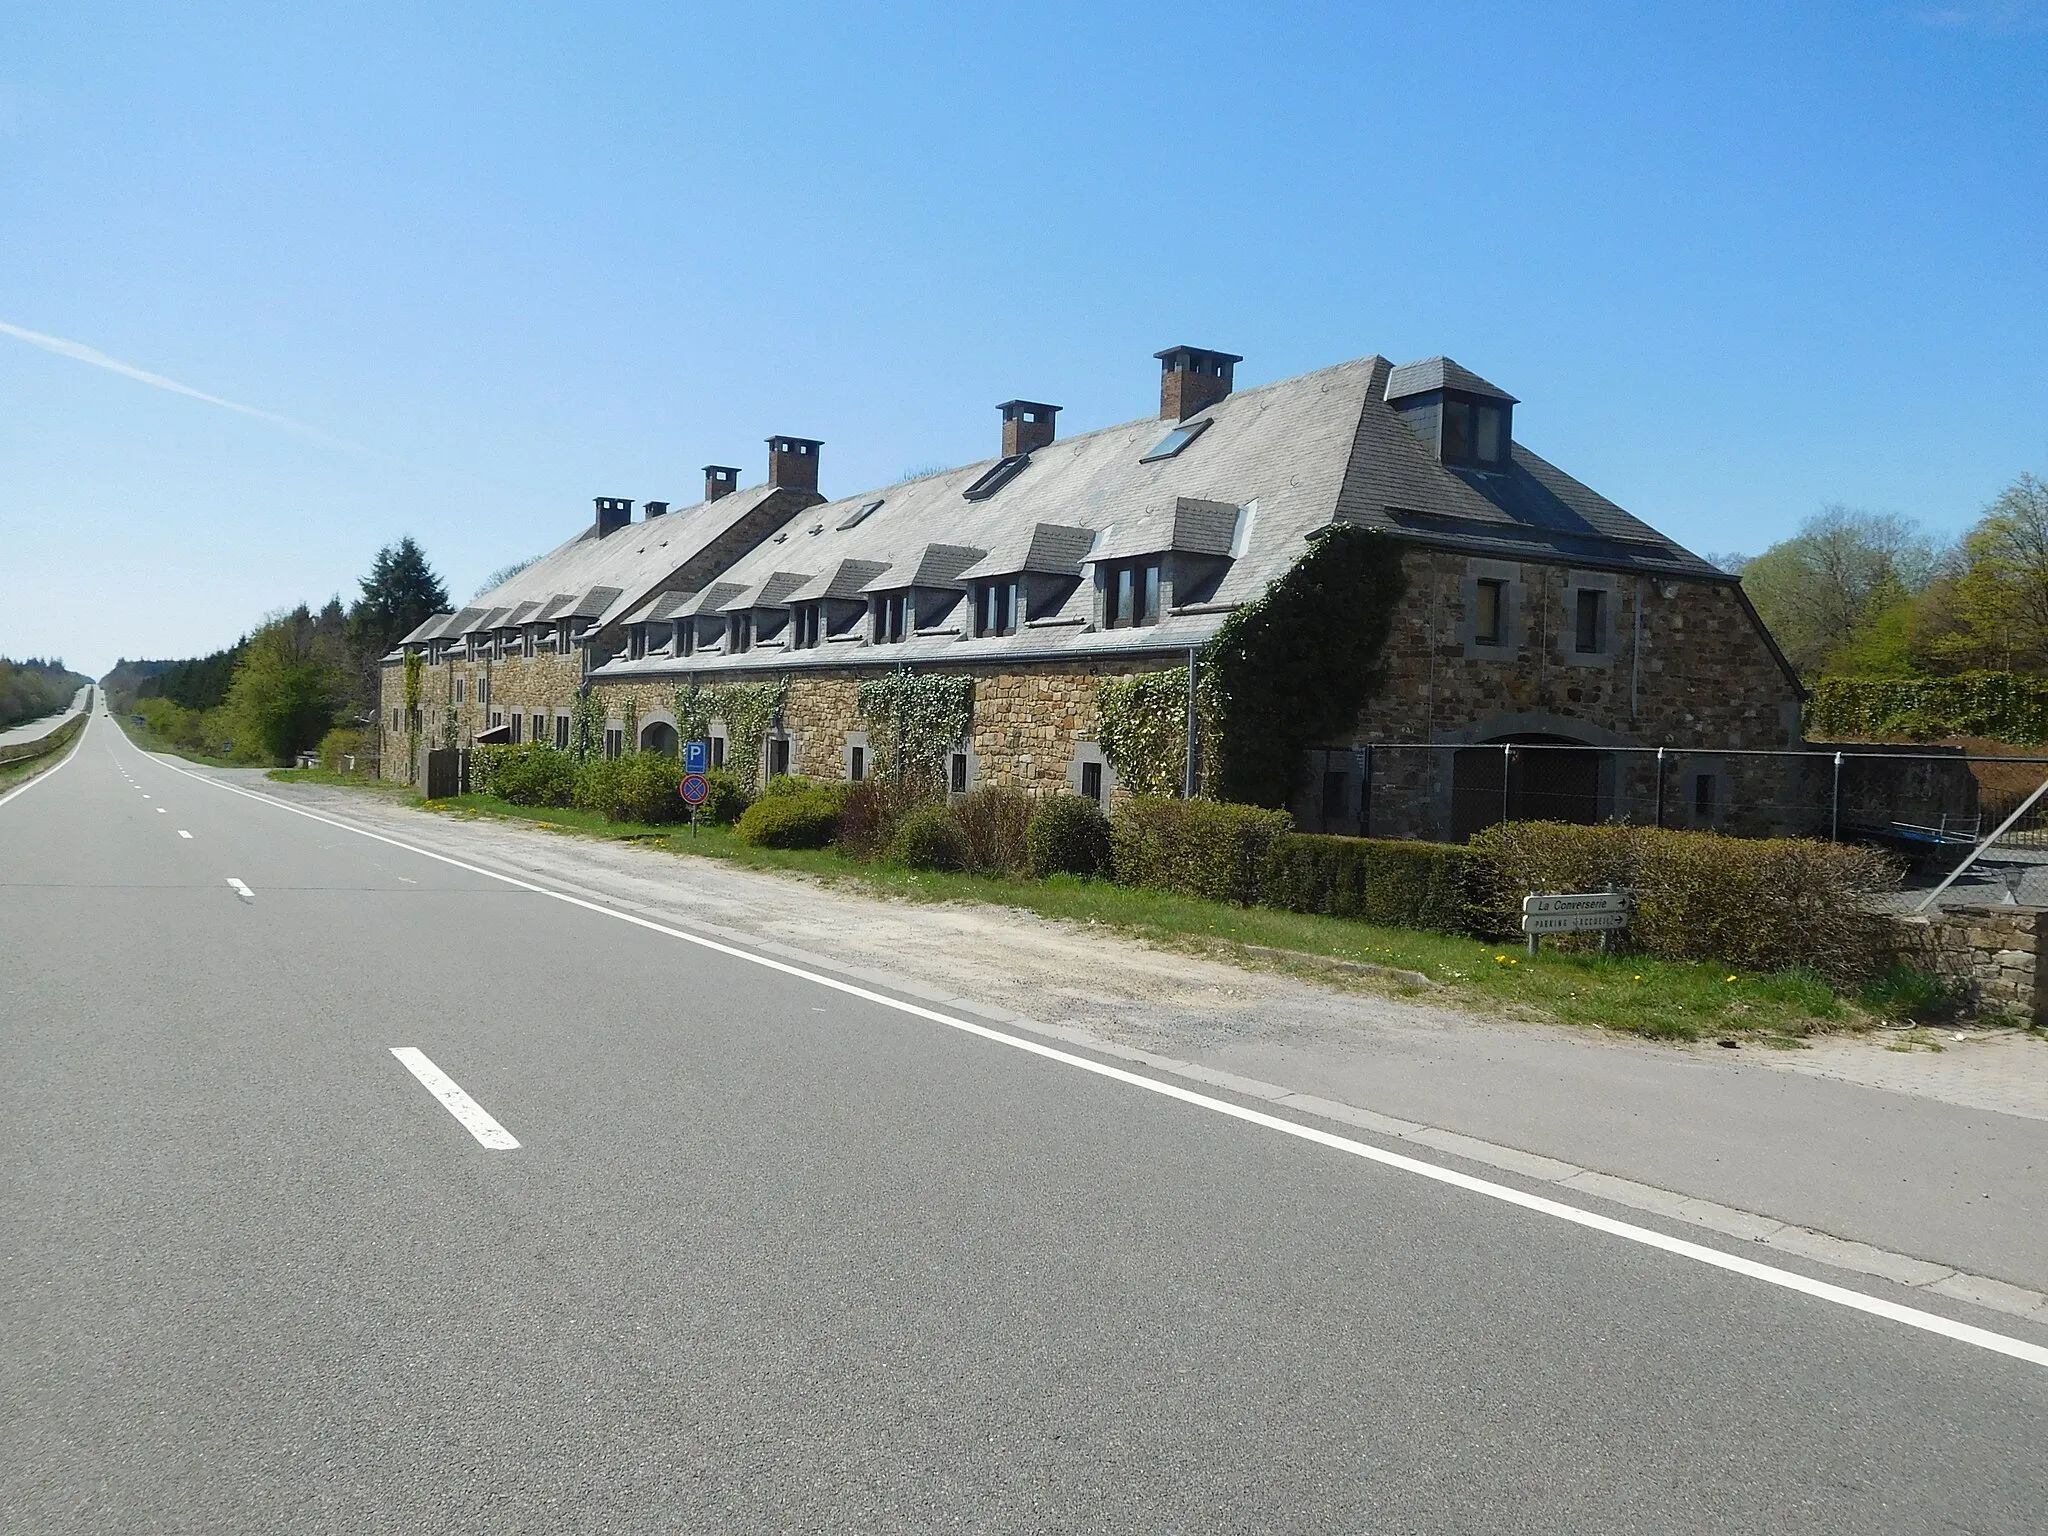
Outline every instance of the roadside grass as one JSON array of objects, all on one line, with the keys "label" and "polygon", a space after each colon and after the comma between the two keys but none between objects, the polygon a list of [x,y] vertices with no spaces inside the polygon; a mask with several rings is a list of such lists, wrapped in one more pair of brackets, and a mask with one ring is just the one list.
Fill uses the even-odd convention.
[{"label": "roadside grass", "polygon": [[129,716],[116,714],[112,717],[132,742],[144,751],[174,756],[200,765],[216,767],[249,767],[248,763],[206,754],[165,740],[156,735],[145,726],[136,725]]},{"label": "roadside grass", "polygon": [[[82,726],[66,743],[54,750],[0,764],[0,793],[11,789],[67,760],[78,749],[78,743],[84,732]],[[56,729],[64,729],[63,722]]]},{"label": "roadside grass", "polygon": [[[1677,963],[1630,956],[1565,955],[1546,949],[1532,960],[1519,945],[1484,944],[1469,938],[1261,908],[1242,908],[1103,881],[1058,877],[1043,881],[918,871],[852,860],[833,850],[773,850],[746,846],[723,826],[654,825],[608,822],[598,813],[566,808],[523,807],[478,794],[426,802],[406,794],[411,803],[456,816],[524,821],[560,833],[626,841],[757,869],[797,874],[902,900],[1003,906],[1252,969],[1281,971],[1317,981],[1531,1021],[1588,1026],[1670,1041],[1714,1040],[1795,1049],[1812,1033],[1864,1029],[1899,1018],[1893,998],[1873,996],[1869,1008],[1807,973],[1753,974],[1704,963]],[[271,777],[287,780],[311,776],[280,769]],[[330,776],[320,779],[360,787],[361,781]],[[1392,973],[1420,972],[1427,985]]]},{"label": "roadside grass", "polygon": [[410,786],[381,780],[366,775],[336,773],[321,769],[298,769],[272,768],[265,776],[272,780],[289,783],[303,783],[360,790],[415,804],[421,803]]}]

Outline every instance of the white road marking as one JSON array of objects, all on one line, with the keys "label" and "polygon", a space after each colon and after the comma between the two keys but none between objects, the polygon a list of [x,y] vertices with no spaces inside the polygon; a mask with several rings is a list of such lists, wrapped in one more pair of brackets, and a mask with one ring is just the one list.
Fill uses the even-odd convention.
[{"label": "white road marking", "polygon": [[193,835],[188,830],[180,829],[178,835],[184,839],[191,839]]},{"label": "white road marking", "polygon": [[831,976],[588,900],[175,767],[174,771],[224,791],[536,894],[893,1010],[1202,1109],[1695,1262],[2046,1368],[2048,1347],[1736,1255],[1214,1097],[900,999]]},{"label": "white road marking", "polygon": [[254,898],[254,893],[244,882],[234,877],[226,877],[226,882],[234,891],[240,899],[247,903],[253,904]]},{"label": "white road marking", "polygon": [[480,1144],[489,1149],[516,1149],[520,1144],[506,1129],[418,1049],[413,1047],[392,1047],[391,1052],[464,1126]]},{"label": "white road marking", "polygon": [[157,814],[167,814],[167,809],[163,807],[156,807]]}]

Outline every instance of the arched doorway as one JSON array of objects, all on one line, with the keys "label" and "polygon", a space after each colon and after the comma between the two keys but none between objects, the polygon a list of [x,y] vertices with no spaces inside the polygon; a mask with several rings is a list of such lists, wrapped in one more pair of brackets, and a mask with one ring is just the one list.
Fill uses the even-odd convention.
[{"label": "arched doorway", "polygon": [[1462,842],[1481,829],[1506,820],[1538,820],[1590,824],[1599,821],[1603,772],[1609,755],[1561,736],[1529,733],[1502,737],[1490,742],[1459,749],[1453,754],[1452,839]]},{"label": "arched doorway", "polygon": [[666,722],[657,721],[648,724],[641,732],[640,744],[641,750],[656,752],[673,757],[679,755],[678,737],[675,728]]}]

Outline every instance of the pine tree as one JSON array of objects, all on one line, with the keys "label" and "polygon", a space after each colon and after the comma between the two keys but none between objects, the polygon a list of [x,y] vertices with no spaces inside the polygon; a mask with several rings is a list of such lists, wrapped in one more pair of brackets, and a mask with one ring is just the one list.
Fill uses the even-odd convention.
[{"label": "pine tree", "polygon": [[369,574],[360,580],[361,596],[350,608],[348,618],[350,637],[358,648],[378,657],[386,653],[392,645],[434,613],[448,610],[450,599],[443,583],[431,569],[422,550],[409,534],[379,551]]}]

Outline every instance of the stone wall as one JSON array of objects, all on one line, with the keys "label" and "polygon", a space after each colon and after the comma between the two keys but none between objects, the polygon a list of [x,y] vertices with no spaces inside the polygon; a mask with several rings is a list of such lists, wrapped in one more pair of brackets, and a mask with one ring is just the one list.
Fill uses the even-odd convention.
[{"label": "stone wall", "polygon": [[[573,652],[564,656],[544,652],[531,659],[452,656],[422,670],[419,760],[415,765],[411,738],[403,723],[404,671],[402,663],[388,663],[381,669],[380,777],[410,783],[424,768],[424,751],[446,745],[472,747],[478,734],[490,728],[493,713],[553,716],[570,711],[581,682],[581,655]],[[393,730],[393,711],[399,713],[400,729]]]},{"label": "stone wall", "polygon": [[1902,957],[1930,971],[1966,996],[1970,1011],[2033,1026],[2048,1024],[2048,980],[2041,968],[2044,928],[2048,928],[2048,908],[2018,905],[1976,904],[1947,907],[1926,917],[1901,917],[1896,924]]}]

